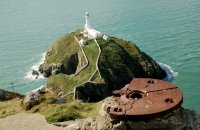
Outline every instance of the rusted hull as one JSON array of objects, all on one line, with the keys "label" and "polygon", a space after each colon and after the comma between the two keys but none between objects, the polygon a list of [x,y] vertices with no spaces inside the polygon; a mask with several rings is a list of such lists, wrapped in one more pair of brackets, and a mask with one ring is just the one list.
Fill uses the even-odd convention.
[{"label": "rusted hull", "polygon": [[120,117],[121,118],[131,118],[144,119],[153,117],[157,116],[161,114],[167,113],[181,106],[183,99],[182,93],[179,88],[175,85],[171,83],[160,80],[155,79],[143,78],[134,78],[128,86],[126,86],[119,90],[117,90],[112,93],[114,98],[115,98],[118,105],[117,107],[110,107],[109,109],[109,113],[111,117],[116,118]]}]

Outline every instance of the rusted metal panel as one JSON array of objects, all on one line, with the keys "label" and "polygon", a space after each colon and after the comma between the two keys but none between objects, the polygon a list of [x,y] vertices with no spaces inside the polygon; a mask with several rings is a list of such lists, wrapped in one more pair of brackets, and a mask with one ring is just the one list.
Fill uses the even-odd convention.
[{"label": "rusted metal panel", "polygon": [[119,105],[115,107],[111,107],[109,113],[113,117],[120,116],[124,116],[141,117],[150,116],[150,117],[158,114],[170,111],[176,108],[181,106],[183,98],[182,92],[180,90],[177,86],[171,83],[164,81],[156,79],[144,78],[136,78],[132,80],[130,84],[126,86],[119,90],[113,91],[113,96],[118,104]]}]

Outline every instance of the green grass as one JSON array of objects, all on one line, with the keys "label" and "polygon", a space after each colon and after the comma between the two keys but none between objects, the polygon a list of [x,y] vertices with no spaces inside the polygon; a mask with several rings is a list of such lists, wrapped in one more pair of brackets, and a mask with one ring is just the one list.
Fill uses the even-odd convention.
[{"label": "green grass", "polygon": [[102,38],[98,38],[97,41],[102,49],[102,53],[100,57],[99,66],[100,71],[102,76],[111,89],[117,89],[123,86],[129,82],[132,78],[133,73],[135,77],[140,77],[140,75],[144,75],[143,69],[141,64],[143,60],[139,60],[142,55],[142,54],[139,49],[135,44],[117,38],[111,37],[112,38],[108,41],[107,41]]},{"label": "green grass", "polygon": [[52,93],[48,93],[43,96],[44,97],[43,101],[39,104],[33,107],[31,110],[27,111],[29,113],[39,113],[45,116],[46,120],[49,122],[60,122],[69,120],[73,120],[78,119],[90,117],[96,117],[102,104],[102,102],[92,103],[86,103],[76,100],[60,105],[54,104],[55,100],[55,98],[50,94]]},{"label": "green grass", "polygon": [[78,118],[78,119],[83,118],[92,117],[96,117],[100,108],[101,104],[99,103],[85,103],[78,101],[74,101],[67,104],[59,105],[58,105],[53,108],[49,110],[44,112],[43,114],[44,114],[48,122],[60,122],[70,120],[74,120]]},{"label": "green grass", "polygon": [[43,99],[41,103],[35,106],[30,110],[26,111],[23,110],[21,104],[22,99],[16,98],[11,100],[5,101],[0,102],[0,118],[4,118],[7,116],[16,114],[20,112],[34,113],[38,113],[43,114],[48,122],[60,122],[64,121],[77,119],[91,117],[96,117],[98,113],[101,106],[101,102],[95,103],[84,103],[80,101],[77,100],[72,102],[60,105],[53,104],[53,103],[55,100],[55,99],[50,93],[46,93],[48,94],[43,95]]},{"label": "green grass", "polygon": [[135,59],[141,61],[139,62],[143,62],[143,57],[142,57],[140,49],[136,46],[137,45],[131,42],[116,38],[113,38],[113,39],[115,42],[116,43],[121,47],[131,56]]},{"label": "green grass", "polygon": [[[83,49],[88,59],[89,63],[89,65],[77,75],[75,76],[68,75],[64,74],[59,74],[52,76],[49,77],[47,81],[47,85],[49,89],[50,88],[57,94],[60,92],[58,91],[63,91],[65,95],[71,92],[72,92],[75,86],[80,84],[88,80],[89,78],[96,69],[96,61],[99,51],[96,44],[95,44],[94,40],[88,40],[87,43],[88,44],[84,46]],[[70,44],[79,44],[73,42]],[[65,53],[69,53],[71,52],[67,52]],[[79,46],[78,48],[80,48]]]},{"label": "green grass", "polygon": [[[126,67],[124,63],[124,59],[127,58],[125,54],[124,55],[124,51],[120,48],[120,46],[113,41],[109,41],[109,42],[106,41],[101,38],[97,40],[102,49],[102,55],[100,57],[100,66],[101,70],[108,71],[109,71],[109,69],[117,70],[120,71],[126,69]],[[110,72],[111,74],[115,72]]]},{"label": "green grass", "polygon": [[21,102],[22,99],[16,98],[11,100],[5,101],[1,101],[0,104],[0,118],[3,118],[10,115],[16,114],[22,111],[22,107],[20,106]]},{"label": "green grass", "polygon": [[105,83],[104,79],[99,76],[99,71],[97,71],[94,75],[94,77],[92,79],[93,82],[96,82],[105,84]]},{"label": "green grass", "polygon": [[74,38],[74,35],[77,35],[81,30],[79,29],[74,32],[67,34],[59,39],[59,40],[48,49],[47,54],[49,56],[46,56],[45,63],[46,68],[49,64],[54,63],[61,63],[65,60],[67,60],[70,56],[76,52],[80,51],[80,49],[79,45]]}]

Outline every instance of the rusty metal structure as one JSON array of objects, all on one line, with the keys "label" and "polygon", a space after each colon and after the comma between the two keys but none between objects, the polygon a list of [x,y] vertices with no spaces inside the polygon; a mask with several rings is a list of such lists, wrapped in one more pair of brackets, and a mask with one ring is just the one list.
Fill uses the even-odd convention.
[{"label": "rusty metal structure", "polygon": [[112,118],[123,117],[131,117],[139,119],[140,118],[145,119],[154,117],[161,114],[169,112],[181,106],[183,99],[182,93],[179,88],[175,85],[171,83],[164,81],[156,79],[144,78],[134,78],[131,82],[131,83],[122,88],[123,89],[113,91],[112,94],[114,98],[118,105],[114,107],[110,107],[108,112]]}]

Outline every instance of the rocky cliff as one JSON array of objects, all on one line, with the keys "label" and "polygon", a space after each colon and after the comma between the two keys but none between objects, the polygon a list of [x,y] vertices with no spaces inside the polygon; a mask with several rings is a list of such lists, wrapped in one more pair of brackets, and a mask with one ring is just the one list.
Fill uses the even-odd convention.
[{"label": "rocky cliff", "polygon": [[[99,101],[107,97],[113,90],[118,89],[122,87],[126,84],[130,82],[134,77],[148,77],[160,79],[164,78],[166,75],[159,65],[149,56],[140,50],[134,43],[117,38],[113,37],[109,37],[109,39],[99,38],[95,40],[93,39],[88,39],[83,36],[81,32],[83,30],[77,30],[70,33],[61,38],[51,47],[47,51],[44,63],[40,67],[39,71],[43,73],[45,77],[49,77],[47,83],[47,87],[58,96],[63,96],[69,99],[73,99],[73,95],[76,99],[80,99],[84,101]],[[81,38],[86,40],[86,46],[81,47],[78,42]]]},{"label": "rocky cliff", "polygon": [[99,113],[96,118],[91,118],[91,117],[84,119],[78,119],[73,121],[69,121],[57,123],[54,123],[54,125],[65,127],[70,130],[76,130],[80,129],[87,130],[199,130],[200,128],[200,117],[194,111],[182,108],[178,108],[167,114],[161,115],[150,119],[142,120],[134,119],[136,120],[125,119],[127,120],[117,119],[112,119],[107,112],[105,105],[106,106],[114,105],[113,103],[116,101],[113,101],[112,97],[108,97],[110,98],[105,99],[99,112]]}]

